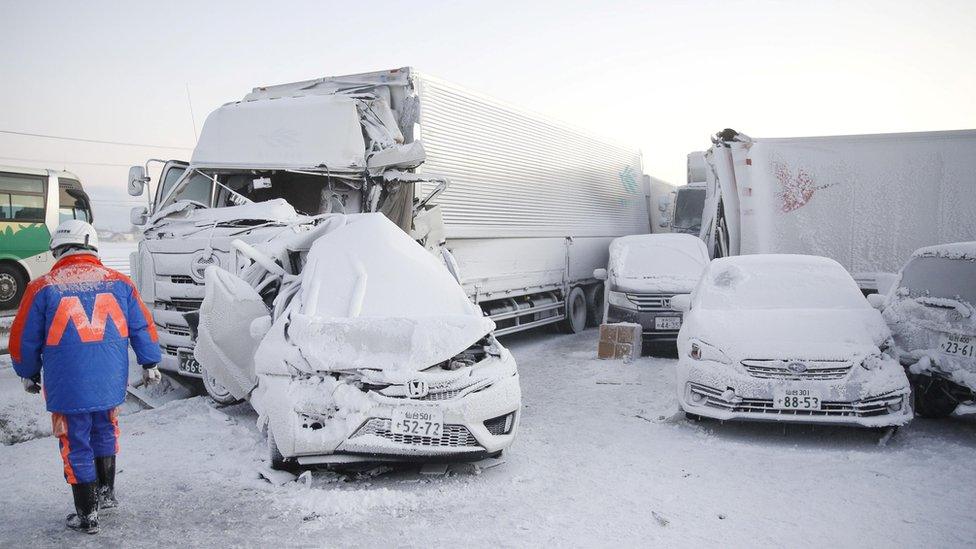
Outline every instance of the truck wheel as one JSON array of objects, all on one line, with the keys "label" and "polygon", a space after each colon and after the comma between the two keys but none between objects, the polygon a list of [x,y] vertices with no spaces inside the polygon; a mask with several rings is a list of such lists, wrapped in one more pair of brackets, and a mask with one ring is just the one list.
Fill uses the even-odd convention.
[{"label": "truck wheel", "polygon": [[218,404],[226,406],[236,404],[243,401],[235,397],[223,386],[204,369],[203,374],[203,383],[207,393],[210,397],[213,400]]},{"label": "truck wheel", "polygon": [[17,308],[24,294],[27,285],[27,281],[21,269],[10,263],[0,263],[0,309],[4,310],[15,309]]},{"label": "truck wheel", "polygon": [[564,319],[560,324],[560,328],[562,332],[572,334],[581,332],[585,329],[587,320],[587,306],[585,294],[582,289],[577,286],[571,289],[566,300],[566,315]]},{"label": "truck wheel", "polygon": [[913,380],[914,409],[917,416],[924,418],[938,419],[947,417],[953,413],[958,403],[949,392],[945,382],[928,376],[918,376]]},{"label": "truck wheel", "polygon": [[601,282],[592,286],[586,291],[587,303],[587,318],[586,327],[597,327],[602,323],[604,316],[604,287]]}]

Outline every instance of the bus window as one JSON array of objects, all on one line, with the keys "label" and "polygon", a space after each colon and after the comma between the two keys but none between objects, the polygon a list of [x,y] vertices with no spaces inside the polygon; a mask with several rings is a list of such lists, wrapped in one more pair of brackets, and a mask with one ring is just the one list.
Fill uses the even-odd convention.
[{"label": "bus window", "polygon": [[82,192],[75,189],[64,187],[60,187],[59,198],[59,223],[66,220],[75,219],[91,223],[92,219],[91,210],[86,195]]},{"label": "bus window", "polygon": [[0,220],[44,223],[45,198],[44,193],[46,177],[22,174],[12,174],[0,173]]}]

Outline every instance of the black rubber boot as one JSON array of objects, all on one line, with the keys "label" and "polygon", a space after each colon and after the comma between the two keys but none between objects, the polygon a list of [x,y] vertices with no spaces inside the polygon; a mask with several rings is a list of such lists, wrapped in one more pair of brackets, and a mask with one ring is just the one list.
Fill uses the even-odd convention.
[{"label": "black rubber boot", "polygon": [[66,519],[66,526],[71,529],[89,534],[95,534],[99,532],[98,519],[98,494],[96,481],[91,483],[77,484],[71,485],[75,505],[76,513],[69,515]]},{"label": "black rubber boot", "polygon": [[115,469],[116,460],[115,456],[95,457],[95,464],[98,480],[98,491],[99,507],[101,510],[114,509],[119,505],[115,495],[114,489]]}]

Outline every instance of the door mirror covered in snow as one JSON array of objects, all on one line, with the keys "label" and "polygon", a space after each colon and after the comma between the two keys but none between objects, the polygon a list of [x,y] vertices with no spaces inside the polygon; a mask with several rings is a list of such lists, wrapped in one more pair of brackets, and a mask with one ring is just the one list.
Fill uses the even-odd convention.
[{"label": "door mirror covered in snow", "polygon": [[140,196],[144,193],[145,187],[149,180],[146,174],[145,168],[142,166],[133,166],[129,169],[127,193],[132,196]]},{"label": "door mirror covered in snow", "polygon": [[593,277],[599,280],[603,281],[607,280],[608,276],[607,270],[603,268],[598,268],[593,271]]},{"label": "door mirror covered in snow", "polygon": [[884,309],[885,298],[882,294],[874,293],[866,296],[868,303],[874,308],[880,310]]},{"label": "door mirror covered in snow", "polygon": [[691,298],[690,294],[680,294],[672,297],[670,305],[672,310],[680,312],[686,312],[690,311],[691,307]]},{"label": "door mirror covered in snow", "polygon": [[147,221],[148,215],[148,208],[142,206],[138,206],[140,207],[135,207],[130,210],[130,221],[132,225],[139,226],[145,225]]}]

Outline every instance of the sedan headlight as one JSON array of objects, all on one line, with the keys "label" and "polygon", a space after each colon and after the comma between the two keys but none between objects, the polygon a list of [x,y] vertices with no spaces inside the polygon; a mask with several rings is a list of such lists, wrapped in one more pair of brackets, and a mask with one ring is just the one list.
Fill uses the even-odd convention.
[{"label": "sedan headlight", "polygon": [[629,300],[624,292],[609,291],[607,300],[609,304],[619,307],[633,310],[637,310],[636,304]]},{"label": "sedan headlight", "polygon": [[861,366],[865,369],[870,371],[879,369],[883,362],[883,357],[879,354],[872,354],[865,357],[861,362]]},{"label": "sedan headlight", "polygon": [[725,353],[716,347],[703,342],[699,340],[696,340],[691,342],[691,348],[689,353],[689,357],[697,361],[707,361],[718,362],[724,364],[731,365],[732,361]]}]

